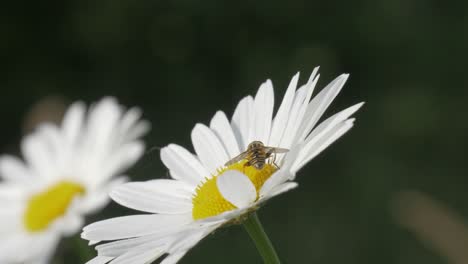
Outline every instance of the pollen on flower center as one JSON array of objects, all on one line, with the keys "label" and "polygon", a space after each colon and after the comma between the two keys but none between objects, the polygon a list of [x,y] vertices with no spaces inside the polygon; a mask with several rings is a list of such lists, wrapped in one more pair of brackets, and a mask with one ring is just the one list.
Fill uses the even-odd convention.
[{"label": "pollen on flower center", "polygon": [[217,215],[230,210],[236,209],[237,208],[224,198],[217,187],[216,180],[218,176],[229,170],[237,170],[248,176],[255,187],[257,191],[257,196],[260,189],[268,178],[276,171],[276,167],[270,164],[266,164],[260,171],[252,166],[243,166],[248,160],[243,160],[239,162],[223,168],[219,169],[217,173],[210,178],[208,178],[202,183],[198,185],[196,192],[192,200],[193,207],[192,212],[193,219],[197,220]]},{"label": "pollen on flower center", "polygon": [[32,196],[28,201],[24,215],[24,227],[30,232],[38,232],[45,229],[57,218],[65,214],[66,211],[70,204],[77,195],[81,195],[86,191],[82,185],[69,181],[61,181],[45,190]]}]

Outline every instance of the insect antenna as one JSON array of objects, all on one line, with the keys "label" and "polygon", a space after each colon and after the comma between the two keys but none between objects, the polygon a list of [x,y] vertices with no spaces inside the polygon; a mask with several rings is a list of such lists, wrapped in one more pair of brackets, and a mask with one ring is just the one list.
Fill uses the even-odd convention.
[{"label": "insect antenna", "polygon": [[152,147],[145,152],[145,155],[149,155],[150,154],[156,150],[160,150],[163,148],[158,146],[154,146]]}]

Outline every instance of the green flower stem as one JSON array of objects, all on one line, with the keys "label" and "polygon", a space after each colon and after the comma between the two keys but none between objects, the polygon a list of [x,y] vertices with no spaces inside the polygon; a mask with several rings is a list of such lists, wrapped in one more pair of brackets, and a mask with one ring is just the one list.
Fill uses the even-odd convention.
[{"label": "green flower stem", "polygon": [[263,259],[265,264],[280,264],[279,258],[271,242],[263,228],[263,227],[256,213],[254,211],[243,224],[245,228],[255,244],[259,252]]}]

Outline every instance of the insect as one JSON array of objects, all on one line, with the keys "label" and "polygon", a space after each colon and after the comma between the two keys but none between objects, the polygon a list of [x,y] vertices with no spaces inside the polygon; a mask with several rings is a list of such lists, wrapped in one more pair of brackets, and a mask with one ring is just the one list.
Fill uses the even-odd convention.
[{"label": "insect", "polygon": [[264,166],[267,160],[271,157],[273,157],[271,164],[279,168],[275,163],[276,155],[278,153],[285,153],[289,151],[288,149],[266,146],[260,141],[253,141],[248,145],[247,150],[225,163],[225,166],[228,166],[238,162],[244,159],[248,160],[244,165],[244,167],[248,166],[252,166],[258,170],[261,170]]}]

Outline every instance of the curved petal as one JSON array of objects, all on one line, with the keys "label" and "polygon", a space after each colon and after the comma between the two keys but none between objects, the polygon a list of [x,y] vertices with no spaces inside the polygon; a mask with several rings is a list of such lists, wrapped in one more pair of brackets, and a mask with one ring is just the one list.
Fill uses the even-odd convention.
[{"label": "curved petal", "polygon": [[202,180],[210,175],[208,171],[204,168],[198,159],[194,155],[184,148],[175,144],[171,144],[162,149],[160,155],[161,155],[161,159],[164,164],[169,170],[173,178],[186,182],[192,186],[197,186],[200,182]]},{"label": "curved petal", "polygon": [[262,199],[268,199],[283,193],[288,191],[297,187],[299,185],[295,182],[287,182],[276,186],[263,196]]},{"label": "curved petal", "polygon": [[[312,159],[330,145],[352,128],[354,119],[348,119],[337,124],[328,130],[323,134],[312,141],[308,142],[296,160],[291,169],[292,172],[296,172],[302,168],[306,163]],[[294,177],[290,178],[293,179]]]},{"label": "curved petal", "polygon": [[133,107],[126,112],[122,117],[120,123],[120,132],[122,137],[122,142],[126,142],[134,140],[140,137],[148,131],[150,127],[149,123],[144,121],[140,120],[142,113],[141,109],[137,108],[138,107]]},{"label": "curved petal", "polygon": [[4,180],[9,181],[13,181],[26,182],[34,180],[29,170],[21,160],[13,156],[9,155],[2,155],[0,158],[0,175]]},{"label": "curved petal", "polygon": [[217,177],[217,186],[220,192],[224,198],[238,208],[242,208],[246,207],[255,201],[257,197],[257,193],[255,187],[247,176],[238,171],[230,170]]},{"label": "curved petal", "polygon": [[281,168],[276,172],[267,180],[266,180],[259,191],[259,195],[261,199],[262,198],[269,195],[269,194],[272,190],[286,181],[287,181],[290,176],[289,173],[289,168],[285,166]]},{"label": "curved petal", "polygon": [[[309,79],[308,83],[297,90],[295,96],[294,101],[291,107],[289,115],[290,117],[287,122],[283,137],[279,146],[285,148],[290,148],[296,144],[295,140],[297,139],[298,130],[303,122],[303,118],[311,97],[316,84],[318,81],[319,76],[316,76],[318,69],[319,68],[315,68]],[[281,159],[278,161],[281,162]]]},{"label": "curved petal", "polygon": [[224,112],[218,110],[212,119],[210,123],[210,127],[216,134],[222,142],[230,159],[236,156],[240,153],[239,144],[236,139],[235,135],[227,117]]},{"label": "curved petal", "polygon": [[152,234],[159,234],[163,235],[172,232],[181,228],[187,224],[193,221],[191,214],[173,215],[152,214],[150,215],[135,215],[113,218],[91,224],[85,227],[81,235],[83,239],[97,241],[122,239]]},{"label": "curved petal", "polygon": [[222,144],[218,138],[211,129],[202,124],[197,124],[192,131],[191,137],[194,148],[196,153],[200,160],[205,166],[209,172],[214,173],[227,162],[229,158]]},{"label": "curved petal", "polygon": [[185,254],[201,240],[220,226],[221,225],[214,225],[201,229],[197,229],[193,230],[187,234],[188,233],[180,233],[178,237],[173,244],[171,244],[168,250],[169,255],[160,263],[163,264],[174,264],[178,262]]},{"label": "curved petal", "polygon": [[96,171],[102,175],[94,176],[96,175],[91,174],[88,180],[95,182],[98,184],[104,181],[107,181],[111,177],[123,172],[136,163],[139,158],[144,154],[145,144],[141,141],[133,141],[120,146],[119,148],[110,153],[109,153],[107,157],[105,155],[104,159]]},{"label": "curved petal", "polygon": [[293,102],[298,81],[299,77],[299,73],[297,73],[292,79],[287,89],[280,106],[275,117],[273,121],[270,138],[269,137],[268,145],[275,147],[279,145],[283,136],[289,117],[290,119],[289,113]]},{"label": "curved petal", "polygon": [[253,135],[253,129],[254,119],[252,114],[254,106],[254,101],[251,96],[247,96],[242,99],[237,106],[235,110],[232,118],[231,125],[238,141],[240,146],[241,151],[245,150],[248,144],[252,141]]},{"label": "curved petal", "polygon": [[89,149],[93,151],[89,154],[92,156],[100,156],[101,154],[111,150],[112,144],[117,137],[117,133],[114,133],[119,123],[123,108],[121,108],[114,97],[107,97],[100,100],[89,112],[89,118],[87,124],[87,132],[84,143],[88,145]]},{"label": "curved petal", "polygon": [[63,119],[62,123],[62,127],[64,134],[65,138],[69,144],[73,145],[76,143],[79,133],[82,131],[83,127],[84,118],[86,110],[85,104],[81,102],[77,102],[72,104],[66,112]]},{"label": "curved petal", "polygon": [[53,166],[53,162],[50,151],[45,143],[41,138],[39,134],[31,134],[23,139],[21,143],[21,149],[24,156],[26,162],[29,164],[32,171],[35,176],[45,179],[49,179],[55,176],[54,172],[55,166]]},{"label": "curved petal", "polygon": [[278,146],[283,148],[290,149],[294,139],[295,133],[294,128],[297,115],[304,100],[306,96],[306,91],[304,87],[302,87],[296,91],[295,97],[289,113],[289,118],[287,123],[285,129],[283,136]]},{"label": "curved petal", "polygon": [[340,137],[352,127],[353,123],[349,117],[357,111],[364,103],[358,103],[330,117],[317,126],[306,139],[304,146],[300,150],[298,154],[294,165],[292,171],[296,172],[307,162]]},{"label": "curved petal", "polygon": [[137,250],[138,249],[133,249],[118,257],[114,259],[109,263],[112,264],[126,264],[130,263],[135,264],[145,264],[150,263],[157,259],[165,253],[160,249],[156,248],[152,247],[154,248],[141,249]]},{"label": "curved petal", "polygon": [[271,129],[272,118],[274,103],[274,97],[273,86],[270,80],[268,80],[261,85],[255,97],[254,104],[254,131],[253,140],[257,140],[263,142],[268,142],[270,137]]},{"label": "curved petal", "polygon": [[296,140],[299,132],[300,132],[300,128],[306,116],[306,112],[313,92],[318,81],[320,76],[321,75],[316,73],[318,73],[318,68],[320,67],[316,67],[311,74],[309,78],[309,80],[305,86],[304,84],[304,88],[306,91],[306,95],[300,108],[295,118],[294,124],[292,128],[290,128],[294,133],[292,144],[294,144],[294,140]]},{"label": "curved petal", "polygon": [[119,240],[103,244],[96,246],[96,249],[99,255],[111,257],[117,257],[124,254],[129,251],[135,248],[139,248],[144,245],[151,243],[155,241],[161,241],[161,240],[165,241],[170,238],[164,239],[159,236],[151,235],[147,235],[138,237]]},{"label": "curved petal", "polygon": [[80,213],[85,214],[95,213],[96,211],[100,210],[108,204],[110,200],[109,193],[113,188],[129,180],[127,177],[122,176],[112,180],[104,185],[96,187],[91,191],[86,193],[84,197],[81,198],[77,209]]},{"label": "curved petal", "polygon": [[192,195],[192,188],[180,181],[161,179],[143,182],[132,182],[120,185],[111,191],[110,195],[113,200],[122,205],[136,210],[153,213],[172,214],[177,214],[190,213],[192,209],[192,205],[191,201]]},{"label": "curved petal", "polygon": [[309,104],[305,113],[308,118],[304,121],[298,130],[302,132],[298,134],[298,140],[304,140],[312,129],[316,124],[325,111],[341,90],[349,76],[348,74],[342,74],[325,87],[319,94],[315,96]]}]

